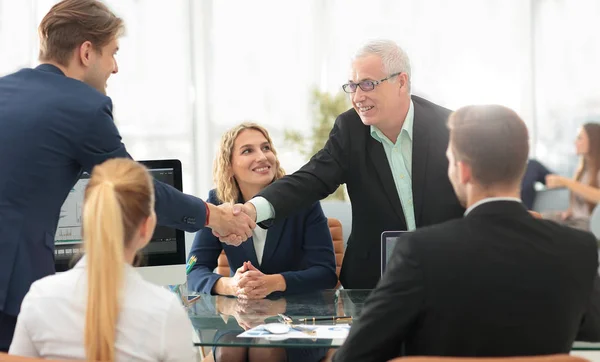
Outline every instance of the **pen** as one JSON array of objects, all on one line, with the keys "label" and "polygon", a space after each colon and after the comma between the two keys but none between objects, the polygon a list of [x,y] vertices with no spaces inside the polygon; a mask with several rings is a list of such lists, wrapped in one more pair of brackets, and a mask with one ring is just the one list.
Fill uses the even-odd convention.
[{"label": "pen", "polygon": [[189,275],[190,271],[191,273],[192,268],[195,264],[197,260],[196,256],[191,256],[189,260],[188,261],[186,268],[186,275]]},{"label": "pen", "polygon": [[299,319],[299,322],[304,322],[305,324],[308,322],[312,322],[313,324],[316,322],[326,321],[339,322],[352,322],[352,316],[332,316],[330,317],[319,317],[303,318]]},{"label": "pen", "polygon": [[317,332],[316,330],[313,330],[309,328],[297,325],[294,325],[293,322],[292,318],[289,317],[283,314],[278,314],[279,318],[281,322],[287,325],[292,329],[299,331],[312,336],[316,336]]}]

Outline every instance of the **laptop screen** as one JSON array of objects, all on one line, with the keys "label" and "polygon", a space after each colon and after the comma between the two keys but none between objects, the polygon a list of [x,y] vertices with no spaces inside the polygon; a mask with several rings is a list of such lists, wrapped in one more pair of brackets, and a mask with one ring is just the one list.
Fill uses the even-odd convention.
[{"label": "laptop screen", "polygon": [[383,275],[387,267],[390,258],[396,245],[401,238],[401,236],[407,231],[384,231],[381,236],[381,274]]},{"label": "laptop screen", "polygon": [[[82,213],[85,189],[89,181],[89,174],[83,174],[77,182],[67,197],[60,211],[60,217],[55,236],[55,266],[57,271],[63,271],[69,269],[72,265],[72,260],[79,254],[83,252],[82,221]],[[157,225],[150,243],[142,251],[147,265],[158,265],[185,264],[185,237],[183,231],[168,227]],[[148,168],[149,174],[156,179],[182,191],[182,177],[181,164],[179,160],[147,160],[149,161],[138,161]]]}]

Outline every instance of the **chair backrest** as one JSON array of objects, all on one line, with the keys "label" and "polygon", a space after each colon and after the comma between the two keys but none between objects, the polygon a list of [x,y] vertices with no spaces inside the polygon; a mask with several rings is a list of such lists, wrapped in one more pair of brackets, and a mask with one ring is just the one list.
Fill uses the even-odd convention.
[{"label": "chair backrest", "polygon": [[351,232],[352,226],[352,216],[351,203],[347,201],[335,200],[325,200],[320,202],[324,213],[326,217],[338,219],[341,222],[343,233],[344,248],[347,244],[347,242]]},{"label": "chair backrest", "polygon": [[564,188],[560,188],[556,189],[545,189],[536,191],[535,197],[532,209],[537,212],[563,211],[569,207],[570,199],[570,193],[568,189]]},{"label": "chair backrest", "polygon": [[[328,218],[328,224],[330,232],[332,237],[334,249],[336,260],[336,271],[338,278],[338,283],[336,288],[340,286],[339,275],[344,255],[344,250],[343,229],[342,225],[340,221],[334,218]],[[226,277],[230,276],[230,267],[226,256],[223,250],[218,259],[218,264],[215,272],[221,275]]]},{"label": "chair backrest", "polygon": [[[44,359],[40,359],[36,358],[26,357],[11,355],[5,354],[7,353],[0,352],[0,362],[40,362],[47,361]],[[55,362],[61,362],[56,360],[55,360]],[[65,362],[67,361],[62,361]]]},{"label": "chair backrest", "polygon": [[328,224],[332,238],[334,250],[336,261],[336,273],[338,278],[338,282],[335,288],[338,288],[341,284],[339,280],[340,272],[345,251],[343,235],[343,228],[341,223],[338,219],[332,218],[328,218]]},{"label": "chair backrest", "polygon": [[535,356],[515,357],[490,357],[486,358],[482,357],[405,357],[392,359],[388,362],[591,362],[588,360],[580,357],[572,356],[565,354],[560,354],[556,355]]}]

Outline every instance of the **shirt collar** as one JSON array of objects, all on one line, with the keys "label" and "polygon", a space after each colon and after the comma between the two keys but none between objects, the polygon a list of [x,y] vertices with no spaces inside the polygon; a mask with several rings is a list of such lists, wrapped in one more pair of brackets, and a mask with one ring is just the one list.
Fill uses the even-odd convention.
[{"label": "shirt collar", "polygon": [[472,210],[481,205],[486,203],[498,201],[512,201],[520,203],[522,202],[521,199],[513,197],[488,197],[490,198],[485,198],[480,200],[473,204],[465,211],[464,216],[467,216]]},{"label": "shirt collar", "polygon": [[[125,269],[124,271],[126,276],[132,276],[135,278],[141,279],[140,275],[131,264],[125,263]],[[87,269],[87,256],[83,255],[73,268],[74,269]]]},{"label": "shirt collar", "polygon": [[54,65],[46,63],[44,63],[37,66],[36,69],[39,70],[56,74],[62,75],[64,76],[65,75],[63,71],[59,68]]},{"label": "shirt collar", "polygon": [[[414,107],[412,99],[409,105],[409,109],[406,116],[400,133],[398,139],[402,133],[406,133],[412,142],[413,134],[414,112]],[[392,141],[387,138],[378,128],[371,124],[370,129],[370,133],[373,138],[380,142],[387,140],[394,144],[398,141],[396,140]]]}]

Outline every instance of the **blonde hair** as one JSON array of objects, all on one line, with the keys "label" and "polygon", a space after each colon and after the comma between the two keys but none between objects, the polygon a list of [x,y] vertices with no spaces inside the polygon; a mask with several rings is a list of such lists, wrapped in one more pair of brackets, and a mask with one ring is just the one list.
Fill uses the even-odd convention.
[{"label": "blonde hair", "polygon": [[87,261],[87,306],[85,322],[84,342],[87,360],[102,361],[114,361],[116,328],[120,307],[120,294],[124,276],[124,248],[130,243],[142,222],[151,215],[154,207],[154,191],[151,177],[144,166],[132,160],[122,158],[109,160],[94,168],[85,192],[83,215],[83,236]]},{"label": "blonde hair", "polygon": [[217,155],[214,164],[213,176],[218,200],[223,203],[238,203],[241,193],[239,186],[232,172],[232,158],[235,141],[241,132],[249,129],[259,131],[267,140],[273,153],[276,157],[275,174],[273,181],[285,176],[285,171],[281,168],[273,142],[268,132],[264,127],[252,122],[245,122],[225,132],[222,137]]}]

